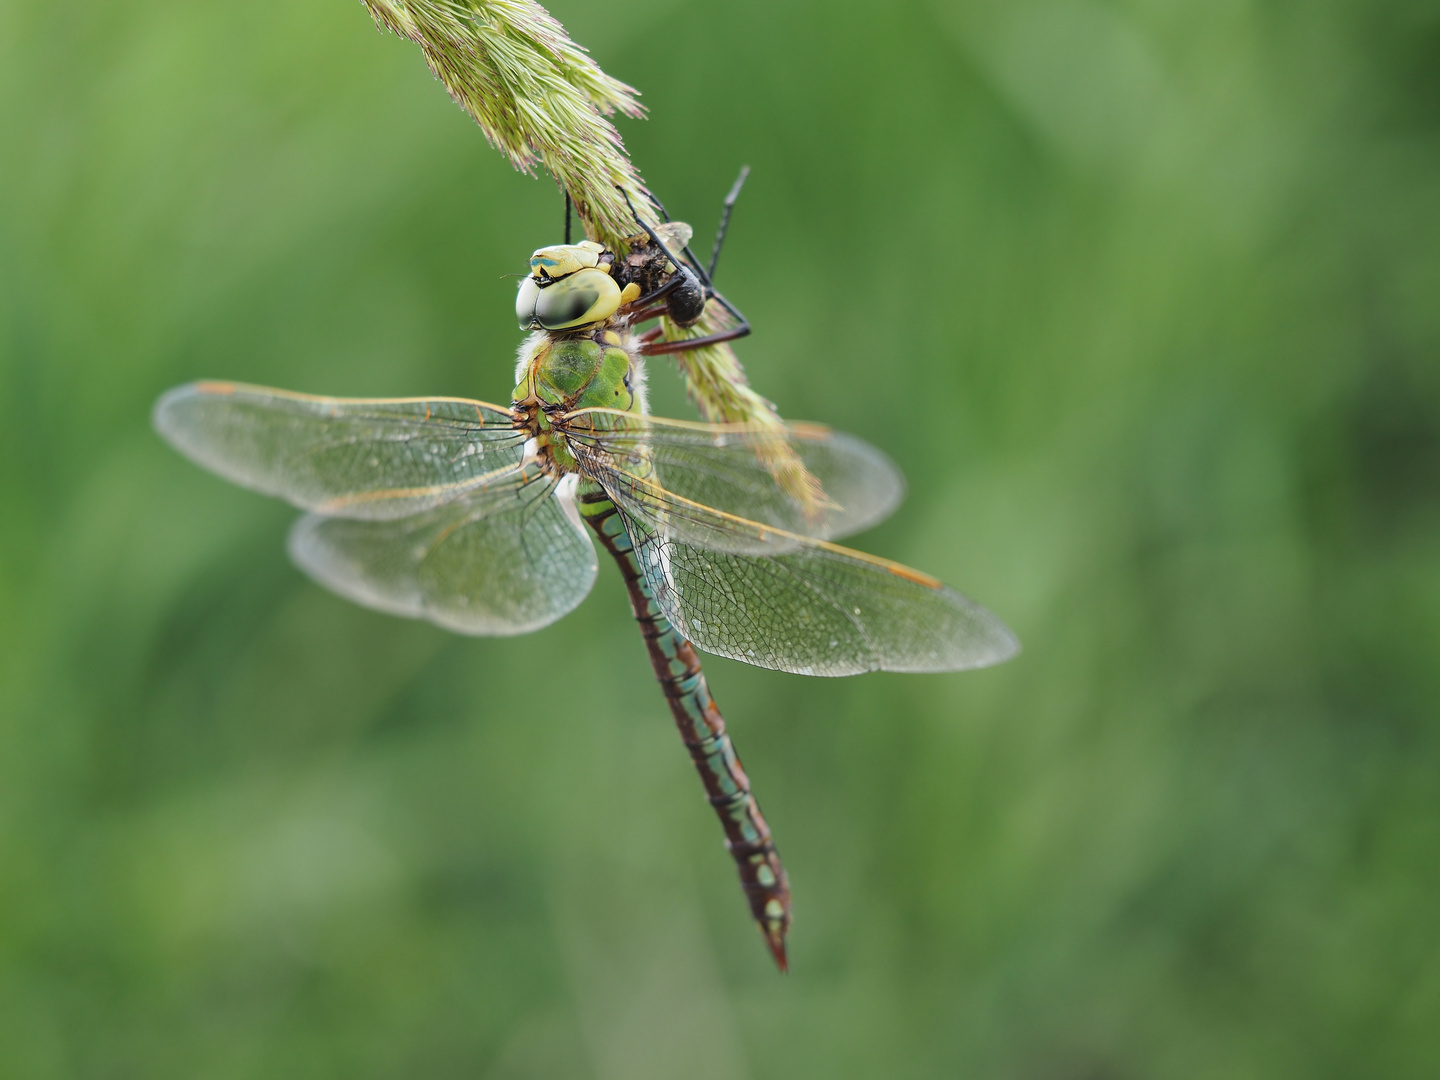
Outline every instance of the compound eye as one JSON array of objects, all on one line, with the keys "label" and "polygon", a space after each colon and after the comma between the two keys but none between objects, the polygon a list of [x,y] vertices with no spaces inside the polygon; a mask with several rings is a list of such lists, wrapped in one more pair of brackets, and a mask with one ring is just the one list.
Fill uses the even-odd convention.
[{"label": "compound eye", "polygon": [[530,329],[534,321],[536,304],[540,291],[534,279],[526,276],[522,281],[517,294],[516,313],[521,329]]},{"label": "compound eye", "polygon": [[[547,330],[559,330],[573,328],[602,321],[615,313],[621,302],[621,290],[613,278],[602,270],[591,268],[578,271],[537,292],[533,310],[535,319]],[[521,295],[525,294],[525,286],[521,285]]]}]

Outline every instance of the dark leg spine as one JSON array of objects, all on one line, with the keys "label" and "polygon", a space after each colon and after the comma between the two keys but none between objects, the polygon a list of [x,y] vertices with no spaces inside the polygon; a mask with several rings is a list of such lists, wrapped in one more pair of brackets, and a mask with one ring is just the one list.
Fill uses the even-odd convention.
[{"label": "dark leg spine", "polygon": [[581,515],[619,565],[654,668],[684,742],[725,831],[727,846],[735,861],[750,908],[782,972],[787,969],[785,938],[790,922],[790,896],[786,876],[768,826],[750,789],[749,781],[729,737],[721,713],[712,698],[694,648],[666,619],[646,582],[619,512],[602,491],[583,492],[578,500]]}]

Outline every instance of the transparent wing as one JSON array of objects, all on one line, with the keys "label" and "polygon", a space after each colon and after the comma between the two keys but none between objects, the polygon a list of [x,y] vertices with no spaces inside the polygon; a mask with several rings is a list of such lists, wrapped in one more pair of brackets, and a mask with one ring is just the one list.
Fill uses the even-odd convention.
[{"label": "transparent wing", "polygon": [[[728,550],[703,549],[669,528],[669,518],[655,513],[650,505],[616,490],[608,492],[623,514],[647,580],[667,617],[692,643],[706,651],[762,667],[809,675],[840,676],[870,671],[921,672],[949,671],[993,665],[1015,654],[1019,642],[996,615],[932,578],[894,563],[825,542],[796,536],[778,537],[765,525],[711,512],[702,526],[709,535],[728,534],[742,538]],[[708,516],[704,507],[689,509],[695,520]],[[757,554],[770,543],[772,555]]]},{"label": "transparent wing", "polygon": [[532,466],[513,470],[505,481],[410,517],[385,522],[307,515],[298,520],[290,533],[289,548],[293,560],[312,578],[348,599],[381,611],[428,620],[455,632],[490,636],[522,634],[545,626],[572,610],[589,593],[596,574],[596,554],[570,497],[575,483],[546,479]]},{"label": "transparent wing", "polygon": [[[858,439],[818,425],[793,424],[782,427],[701,424],[595,409],[569,414],[563,424],[567,442],[584,472],[665,517],[670,533],[715,550],[752,550],[749,533],[712,529],[713,515],[690,513],[692,503],[798,536],[828,539],[855,533],[889,516],[904,495],[904,477],[883,453]],[[779,538],[770,536],[757,553],[772,553]]]},{"label": "transparent wing", "polygon": [[521,461],[525,436],[514,428],[510,410],[466,399],[346,399],[312,396],[234,383],[201,382],[179,387],[161,397],[154,408],[154,426],[171,444],[198,463],[239,484],[287,500],[298,507],[331,516],[378,519],[400,518],[484,487]]}]

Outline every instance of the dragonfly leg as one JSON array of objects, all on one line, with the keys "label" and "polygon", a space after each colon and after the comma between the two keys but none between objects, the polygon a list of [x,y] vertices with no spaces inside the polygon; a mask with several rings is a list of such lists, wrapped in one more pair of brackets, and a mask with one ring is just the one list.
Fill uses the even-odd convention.
[{"label": "dragonfly leg", "polygon": [[628,316],[628,321],[631,326],[665,315],[668,310],[664,304],[658,304]]},{"label": "dragonfly leg", "polygon": [[[670,279],[655,289],[631,302],[631,306],[643,309],[657,300],[661,300],[680,287],[684,282],[683,276],[677,273],[668,278]],[[668,311],[668,306],[658,305],[659,309],[655,314],[662,314]],[[643,318],[655,317],[653,315],[647,315]],[[637,318],[635,321],[644,321]]]},{"label": "dragonfly leg", "polygon": [[640,348],[643,355],[660,355],[695,350],[746,336],[752,332],[748,322],[743,322],[741,325],[722,332],[702,337],[659,342],[647,342]]},{"label": "dragonfly leg", "polygon": [[645,578],[619,511],[602,491],[583,492],[577,500],[582,517],[619,565],[653,665],[684,743],[703,782],[709,800],[721,822],[753,916],[782,972],[788,969],[785,938],[792,918],[787,878],[769,828],[752,793],[750,783],[727,732],[724,720],[709,691],[699,660],[691,643],[676,631],[663,614]]}]

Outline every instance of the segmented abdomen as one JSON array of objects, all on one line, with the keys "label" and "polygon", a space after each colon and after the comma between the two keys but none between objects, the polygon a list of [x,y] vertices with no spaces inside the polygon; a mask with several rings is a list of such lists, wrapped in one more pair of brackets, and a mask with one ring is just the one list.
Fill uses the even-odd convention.
[{"label": "segmented abdomen", "polygon": [[790,896],[785,872],[767,824],[750,789],[749,780],[729,738],[722,715],[711,696],[694,646],[674,629],[660,609],[644,577],[620,515],[603,491],[582,489],[578,501],[580,513],[619,565],[653,665],[682,737],[724,829],[728,848],[734,858],[752,913],[782,971],[787,969],[785,938],[790,922]]}]

